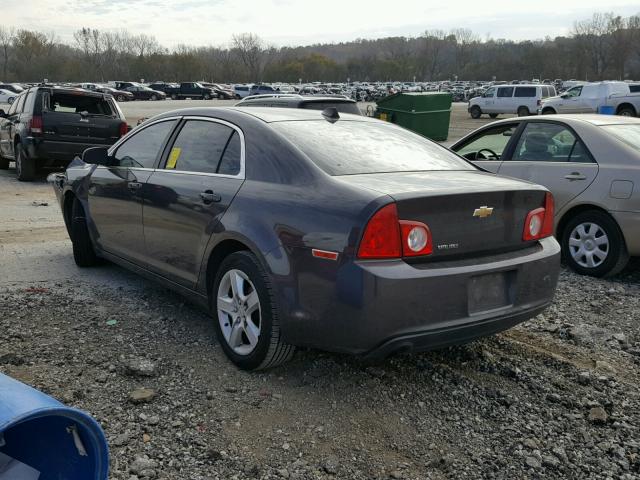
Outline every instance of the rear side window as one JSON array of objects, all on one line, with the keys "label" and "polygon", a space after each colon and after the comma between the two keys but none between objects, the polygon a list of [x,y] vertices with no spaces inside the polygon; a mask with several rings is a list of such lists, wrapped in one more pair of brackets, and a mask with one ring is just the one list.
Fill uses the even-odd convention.
[{"label": "rear side window", "polygon": [[159,122],[143,129],[128,139],[119,147],[114,155],[116,161],[116,165],[122,167],[149,168],[153,168],[162,147],[167,137],[172,130],[176,122],[172,121]]},{"label": "rear side window", "polygon": [[393,172],[475,170],[473,166],[448,150],[421,136],[385,122],[367,122],[342,120],[332,124],[324,120],[316,121],[293,121],[275,122],[270,125],[296,146],[312,161],[329,175],[348,175]]},{"label": "rear side window", "polygon": [[[220,167],[224,166],[225,173],[234,175],[238,173],[240,169],[239,140],[233,140],[233,136],[238,134],[231,127],[215,122],[200,120],[191,120],[186,122],[176,139],[167,160],[166,169],[173,169],[181,171],[207,173],[224,173],[219,171]],[[224,158],[228,145],[231,145],[228,155]]]},{"label": "rear side window", "polygon": [[511,160],[517,161],[544,162],[571,162],[592,163],[591,157],[582,142],[566,127],[560,124],[531,122],[527,124],[519,140]]},{"label": "rear side window", "polygon": [[304,102],[301,104],[301,108],[308,109],[317,110],[321,111],[329,107],[334,107],[341,113],[346,113],[350,114],[361,115],[361,113],[358,107],[355,103],[349,102]]},{"label": "rear side window", "polygon": [[[515,97],[536,97],[536,87],[516,87],[515,90]],[[545,88],[547,87],[542,87]]]},{"label": "rear side window", "polygon": [[498,97],[512,97],[513,95],[514,88],[512,87],[500,87],[502,88],[498,88],[497,98]]},{"label": "rear side window", "polygon": [[49,111],[65,113],[80,113],[85,112],[90,115],[109,116],[115,116],[114,112],[111,107],[110,103],[104,98],[91,95],[83,95],[64,93],[53,92],[47,96],[45,108]]},{"label": "rear side window", "polygon": [[629,85],[629,91],[632,93],[640,93],[640,85]]}]

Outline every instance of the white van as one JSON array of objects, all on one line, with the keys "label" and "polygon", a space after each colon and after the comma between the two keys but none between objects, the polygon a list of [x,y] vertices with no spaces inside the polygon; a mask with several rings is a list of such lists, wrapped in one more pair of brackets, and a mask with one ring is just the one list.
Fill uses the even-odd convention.
[{"label": "white van", "polygon": [[470,100],[468,106],[468,111],[473,119],[477,119],[483,114],[489,114],[490,118],[495,118],[500,114],[518,114],[518,116],[526,116],[536,114],[543,99],[556,95],[555,87],[549,85],[531,84],[519,84],[515,85],[503,85],[490,87],[480,97],[476,97]]}]

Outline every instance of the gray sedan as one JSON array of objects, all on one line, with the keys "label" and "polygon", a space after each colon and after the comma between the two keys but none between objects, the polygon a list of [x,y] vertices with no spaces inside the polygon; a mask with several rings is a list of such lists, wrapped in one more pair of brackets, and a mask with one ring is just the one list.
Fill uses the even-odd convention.
[{"label": "gray sedan", "polygon": [[558,115],[551,117],[532,117],[502,120],[487,125],[471,133],[454,144],[451,149],[482,168],[497,174],[531,181],[546,186],[555,196],[555,234],[562,246],[564,259],[569,266],[579,273],[596,276],[612,276],[625,267],[630,256],[640,256],[640,119],[600,115]]}]

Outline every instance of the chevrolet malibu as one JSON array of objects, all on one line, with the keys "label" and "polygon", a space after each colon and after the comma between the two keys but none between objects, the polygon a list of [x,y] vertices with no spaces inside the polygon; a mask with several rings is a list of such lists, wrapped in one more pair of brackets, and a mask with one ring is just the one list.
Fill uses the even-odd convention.
[{"label": "chevrolet malibu", "polygon": [[238,367],[251,370],[273,367],[289,359],[298,345],[371,357],[385,356],[397,352],[415,352],[464,342],[500,331],[537,315],[552,301],[559,271],[559,245],[552,236],[554,199],[543,186],[489,174],[432,141],[385,122],[339,112],[267,108],[198,108],[168,112],[147,121],[110,148],[91,148],[63,173],[51,176],[72,244],[76,264],[86,268],[106,259],[179,291],[210,312],[222,349]]}]

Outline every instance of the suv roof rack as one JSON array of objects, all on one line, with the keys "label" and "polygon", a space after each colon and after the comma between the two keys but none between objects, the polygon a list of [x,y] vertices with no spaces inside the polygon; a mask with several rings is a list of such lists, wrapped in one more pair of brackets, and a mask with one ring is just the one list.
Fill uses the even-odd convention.
[{"label": "suv roof rack", "polygon": [[247,100],[250,99],[256,99],[279,98],[305,98],[301,95],[297,94],[258,94],[256,95],[252,95],[244,97],[241,101]]}]

